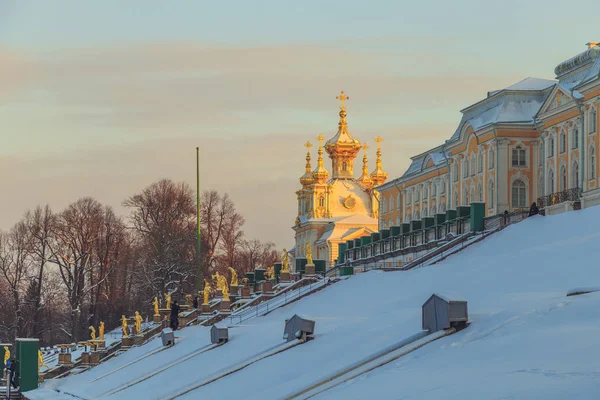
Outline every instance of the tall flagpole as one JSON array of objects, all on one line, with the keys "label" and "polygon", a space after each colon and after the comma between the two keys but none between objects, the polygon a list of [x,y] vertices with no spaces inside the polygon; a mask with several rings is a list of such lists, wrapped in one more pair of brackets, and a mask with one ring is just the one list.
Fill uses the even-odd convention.
[{"label": "tall flagpole", "polygon": [[199,162],[199,147],[196,148],[197,162],[197,230],[196,234],[197,238],[197,252],[196,256],[197,260],[197,275],[196,288],[197,292],[202,290],[203,275],[202,274],[201,244],[200,231],[201,228],[200,223],[200,214],[201,210],[200,205],[200,185]]}]

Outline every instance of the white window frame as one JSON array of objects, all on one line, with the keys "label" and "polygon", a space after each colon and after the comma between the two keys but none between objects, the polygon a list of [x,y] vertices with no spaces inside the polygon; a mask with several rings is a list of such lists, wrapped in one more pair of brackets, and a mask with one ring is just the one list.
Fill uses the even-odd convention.
[{"label": "white window frame", "polygon": [[495,149],[491,147],[488,153],[488,169],[493,169],[495,165]]},{"label": "white window frame", "polygon": [[567,149],[567,138],[565,130],[562,130],[559,136],[559,153],[562,154],[566,153]]},{"label": "white window frame", "polygon": [[592,144],[589,148],[589,167],[588,180],[592,180],[596,178],[596,159],[595,148]]},{"label": "white window frame", "polygon": [[[512,149],[511,154],[511,166],[514,168],[523,168],[527,167],[527,150],[523,147],[520,145],[518,145]],[[516,160],[515,158],[516,155]]]},{"label": "white window frame", "polygon": [[[522,179],[517,179],[512,182],[511,189],[511,205],[513,209],[521,209],[527,207],[527,185]],[[516,186],[518,182],[521,185]]]}]

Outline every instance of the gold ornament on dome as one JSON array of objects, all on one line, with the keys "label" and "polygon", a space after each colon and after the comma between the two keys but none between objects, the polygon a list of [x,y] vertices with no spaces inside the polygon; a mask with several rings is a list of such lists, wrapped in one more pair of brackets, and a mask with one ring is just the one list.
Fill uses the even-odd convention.
[{"label": "gold ornament on dome", "polygon": [[356,204],[356,202],[355,198],[351,195],[350,195],[344,199],[343,202],[343,206],[348,209],[350,209],[350,210],[354,208]]},{"label": "gold ornament on dome", "polygon": [[295,225],[297,226],[300,226],[301,224],[300,218],[297,216],[295,221]]}]

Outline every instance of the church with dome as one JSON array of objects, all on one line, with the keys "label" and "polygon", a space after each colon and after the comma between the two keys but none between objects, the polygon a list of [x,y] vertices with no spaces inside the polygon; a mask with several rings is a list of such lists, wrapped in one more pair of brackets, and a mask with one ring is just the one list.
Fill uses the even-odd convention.
[{"label": "church with dome", "polygon": [[[381,155],[381,137],[375,139],[377,146],[375,169],[369,173],[367,155],[368,146],[351,135],[348,129],[345,101],[350,99],[343,92],[335,98],[341,102],[337,133],[323,145],[324,135],[318,135],[317,166],[313,171],[311,164],[311,142],[304,144],[307,149],[305,173],[300,177],[301,189],[297,191],[298,215],[293,228],[295,232],[295,246],[290,252],[294,258],[306,258],[306,243],[310,244],[313,254],[313,258],[325,260],[327,268],[331,267],[337,258],[338,244],[374,232],[378,231],[379,194],[374,188],[386,182],[387,174],[382,168]],[[355,158],[364,151],[361,177],[355,178]],[[331,161],[331,171],[325,168],[323,156],[325,150]]]}]

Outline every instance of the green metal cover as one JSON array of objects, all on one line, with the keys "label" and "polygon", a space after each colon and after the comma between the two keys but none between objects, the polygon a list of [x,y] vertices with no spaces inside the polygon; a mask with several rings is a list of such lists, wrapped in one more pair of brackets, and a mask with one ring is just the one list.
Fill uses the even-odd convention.
[{"label": "green metal cover", "polygon": [[326,266],[326,261],[324,260],[318,259],[314,259],[313,262],[315,266],[315,271],[316,273],[325,272]]},{"label": "green metal cover", "polygon": [[401,234],[403,235],[409,233],[411,229],[410,224],[411,223],[402,223],[401,226]]},{"label": "green metal cover", "polygon": [[346,240],[347,250],[355,248],[354,247],[354,240],[348,240],[347,242]]},{"label": "green metal cover", "polygon": [[384,229],[380,231],[381,235],[381,239],[386,239],[390,237],[390,229]]},{"label": "green metal cover", "polygon": [[15,343],[16,351],[16,359],[18,371],[18,376],[20,391],[25,392],[37,389],[38,387],[38,361],[39,339],[33,339],[29,338],[25,339],[21,338],[17,338]]},{"label": "green metal cover", "polygon": [[426,228],[434,226],[435,222],[433,217],[423,217],[422,219],[424,227],[423,225],[423,227]]},{"label": "green metal cover", "polygon": [[0,375],[6,366],[4,363],[5,353],[5,347],[7,348],[10,353],[11,357],[13,357],[14,356],[12,346],[13,345],[8,343],[4,344],[1,344],[0,342]]},{"label": "green metal cover", "polygon": [[448,209],[446,212],[446,221],[450,221],[455,220],[457,215],[457,211],[453,209]]},{"label": "green metal cover", "polygon": [[254,272],[247,272],[246,275],[247,280],[248,278],[249,283],[254,283],[255,281],[255,276]]},{"label": "green metal cover", "polygon": [[255,269],[254,272],[255,276],[255,280],[256,282],[260,282],[265,280],[265,269]]},{"label": "green metal cover", "polygon": [[307,259],[303,258],[297,258],[296,261],[296,272],[303,273],[305,272],[305,268],[307,263]]},{"label": "green metal cover", "polygon": [[353,275],[354,273],[354,268],[351,266],[347,266],[343,267],[340,267],[340,276],[346,276]]},{"label": "green metal cover", "polygon": [[391,232],[391,236],[397,236],[401,235],[402,231],[402,227],[400,226],[393,226],[390,228]]},{"label": "green metal cover", "polygon": [[422,221],[420,220],[414,220],[410,222],[410,230],[413,231],[419,230],[422,229]]},{"label": "green metal cover", "polygon": [[484,230],[485,208],[485,202],[476,202],[471,204],[471,209],[470,228],[472,232],[481,232]]},{"label": "green metal cover", "polygon": [[361,238],[357,238],[355,239],[354,240],[354,248],[361,247]]},{"label": "green metal cover", "polygon": [[280,274],[282,267],[282,262],[278,262],[274,263],[274,269],[276,277],[278,277]]},{"label": "green metal cover", "polygon": [[446,214],[444,213],[436,213],[434,217],[435,221],[435,225],[439,225],[443,224],[446,220]]},{"label": "green metal cover", "polygon": [[457,209],[457,216],[460,217],[466,217],[470,216],[471,208],[471,206],[458,206]]},{"label": "green metal cover", "polygon": [[345,253],[347,249],[347,243],[339,243],[338,246],[338,263],[343,263],[345,260]]},{"label": "green metal cover", "polygon": [[368,236],[363,236],[360,238],[361,242],[361,246],[363,246],[371,243],[371,237],[370,235]]},{"label": "green metal cover", "polygon": [[378,232],[373,232],[371,235],[371,242],[373,242],[373,243],[380,240],[381,236],[382,235]]}]

